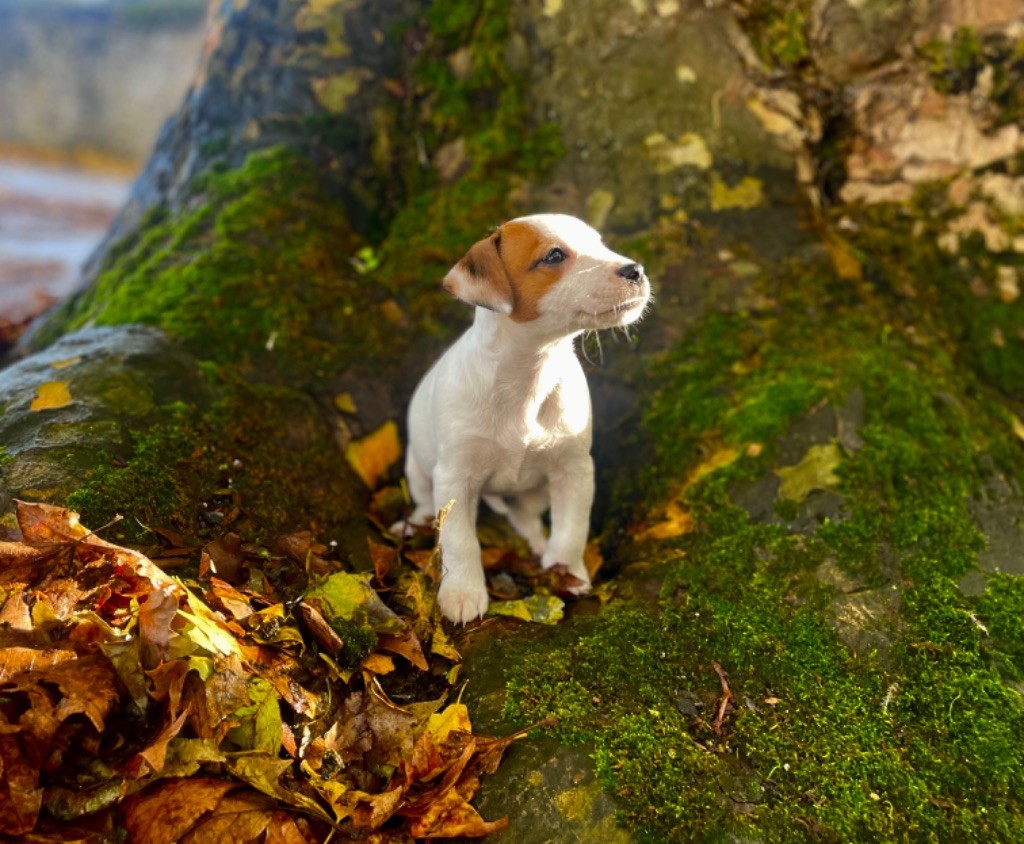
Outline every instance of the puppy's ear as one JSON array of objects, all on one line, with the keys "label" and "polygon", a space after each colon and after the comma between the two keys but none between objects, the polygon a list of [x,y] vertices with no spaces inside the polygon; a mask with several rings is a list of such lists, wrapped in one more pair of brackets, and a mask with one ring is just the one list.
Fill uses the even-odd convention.
[{"label": "puppy's ear", "polygon": [[495,234],[476,243],[460,261],[448,272],[443,281],[443,289],[453,296],[471,305],[484,307],[506,315],[511,314],[515,304],[510,278],[501,256],[501,230]]}]

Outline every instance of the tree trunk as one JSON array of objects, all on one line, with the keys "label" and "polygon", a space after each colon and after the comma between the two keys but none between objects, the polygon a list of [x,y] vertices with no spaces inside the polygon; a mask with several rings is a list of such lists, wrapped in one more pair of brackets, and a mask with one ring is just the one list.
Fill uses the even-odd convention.
[{"label": "tree trunk", "polygon": [[1021,681],[1024,676],[1024,500],[1020,495],[1024,345],[1019,294],[1024,193],[1019,9],[1007,3],[756,0],[722,4],[668,0],[420,3],[409,0],[251,0],[218,6],[201,72],[179,115],[171,121],[81,290],[32,331],[30,356],[1,372],[4,505],[15,495],[70,503],[93,525],[124,512],[123,541],[152,543],[146,524],[206,538],[230,527],[255,543],[310,525],[354,567],[366,567],[368,489],[344,457],[346,448],[401,416],[415,381],[469,316],[439,290],[444,271],[493,224],[536,209],[581,215],[648,266],[658,298],[635,343],[584,339],[596,412],[598,499],[592,525],[604,554],[602,604],[583,602],[565,629],[545,635],[505,629],[499,647],[484,632],[471,648],[469,697],[485,724],[558,716],[557,730],[514,755],[482,795],[486,813],[511,812],[508,840],[687,840],[716,834],[741,840],[938,838],[1009,841],[1024,822]]}]

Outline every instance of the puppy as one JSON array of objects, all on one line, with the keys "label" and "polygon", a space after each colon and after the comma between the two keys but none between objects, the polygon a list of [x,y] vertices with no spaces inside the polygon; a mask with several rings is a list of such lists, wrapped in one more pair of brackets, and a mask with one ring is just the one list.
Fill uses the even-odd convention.
[{"label": "puppy", "polygon": [[[628,325],[642,317],[650,297],[650,285],[641,264],[608,250],[595,230],[570,215],[544,214],[511,220],[474,246],[447,274],[442,285],[448,293],[476,308],[473,324],[420,381],[409,407],[406,474],[415,509],[408,522],[428,524],[445,504],[455,502],[440,530],[443,574],[437,598],[444,617],[461,624],[484,615],[489,604],[476,527],[479,500],[505,516],[547,568],[562,562],[582,584],[577,591],[589,592],[590,580],[583,559],[594,492],[590,398],[585,376],[574,352],[574,338],[584,330]],[[551,537],[546,537],[541,515],[551,508]],[[391,530],[400,534],[407,526],[399,522]]]}]

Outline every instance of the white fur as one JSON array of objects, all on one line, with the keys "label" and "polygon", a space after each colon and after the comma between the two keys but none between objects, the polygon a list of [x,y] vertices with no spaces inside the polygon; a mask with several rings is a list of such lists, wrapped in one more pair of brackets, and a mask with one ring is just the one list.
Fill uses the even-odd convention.
[{"label": "white fur", "polygon": [[[561,562],[584,584],[578,591],[589,591],[590,581],[583,559],[594,491],[594,472],[591,457],[591,404],[586,380],[573,348],[574,339],[582,330],[625,325],[641,317],[651,292],[648,281],[630,284],[614,272],[631,261],[604,246],[598,233],[575,218],[562,215],[539,215],[520,219],[537,228],[547,239],[569,247],[576,254],[567,272],[540,300],[538,318],[518,323],[509,317],[513,304],[495,300],[476,308],[473,324],[420,381],[410,404],[406,473],[416,509],[408,521],[427,524],[448,501],[456,502],[441,528],[443,574],[437,600],[445,617],[462,624],[486,613],[488,598],[475,525],[480,498],[507,517],[547,568]],[[477,282],[457,264],[445,281],[446,288],[461,298],[470,298],[464,287]],[[540,517],[551,506],[551,536],[547,538]],[[406,526],[400,522],[391,529],[400,533]]]}]

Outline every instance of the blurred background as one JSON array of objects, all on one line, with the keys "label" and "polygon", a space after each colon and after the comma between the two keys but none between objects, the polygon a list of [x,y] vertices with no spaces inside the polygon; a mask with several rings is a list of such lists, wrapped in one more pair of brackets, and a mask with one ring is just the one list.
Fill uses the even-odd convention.
[{"label": "blurred background", "polygon": [[99,242],[124,201],[136,172],[142,167],[163,122],[177,109],[195,74],[202,45],[206,0],[0,0],[0,340],[74,288],[83,262]]}]

